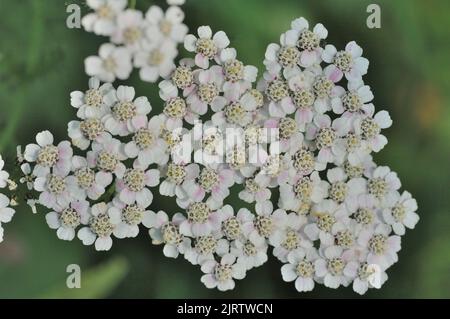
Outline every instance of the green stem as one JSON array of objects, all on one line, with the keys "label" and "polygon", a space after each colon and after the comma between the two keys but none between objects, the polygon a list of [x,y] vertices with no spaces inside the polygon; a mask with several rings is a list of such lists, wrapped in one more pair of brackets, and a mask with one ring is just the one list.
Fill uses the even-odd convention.
[{"label": "green stem", "polygon": [[136,0],[129,0],[129,8],[131,9],[135,9],[136,5]]}]

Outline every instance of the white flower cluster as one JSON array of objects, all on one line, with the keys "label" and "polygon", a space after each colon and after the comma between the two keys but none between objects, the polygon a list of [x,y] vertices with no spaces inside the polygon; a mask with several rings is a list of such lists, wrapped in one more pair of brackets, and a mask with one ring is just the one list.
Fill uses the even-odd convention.
[{"label": "white flower cluster", "polygon": [[[86,92],[77,91],[71,92],[71,105],[77,109],[78,120],[71,121],[68,125],[68,132],[71,142],[65,141],[55,145],[53,135],[47,130],[36,135],[36,144],[28,144],[25,149],[22,170],[27,177],[22,180],[27,182],[29,188],[39,192],[38,203],[52,210],[46,217],[48,225],[57,231],[57,236],[63,240],[73,240],[78,229],[77,237],[86,245],[95,244],[96,250],[110,250],[112,243],[111,234],[118,238],[135,237],[139,234],[139,224],[146,224],[151,214],[147,209],[154,198],[149,188],[159,185],[160,171],[149,166],[167,162],[167,144],[162,137],[164,133],[162,116],[148,117],[152,107],[146,97],[135,97],[134,87],[120,86],[116,89],[109,83],[100,85],[99,79],[91,78],[89,82],[89,88]],[[84,152],[81,156],[74,154],[72,145]]]},{"label": "white flower cluster", "polygon": [[[1,223],[9,223],[15,213],[15,209],[11,208],[13,200],[4,194],[0,192],[0,242],[4,241],[3,240],[4,230]],[[4,189],[8,186],[10,190],[14,190],[16,186],[11,183],[13,183],[9,178],[9,173],[4,170],[3,171],[5,162],[0,154],[0,189]]]},{"label": "white flower cluster", "polygon": [[[158,84],[164,107],[162,114],[150,116],[152,108],[146,97],[136,97],[132,87],[103,84],[96,77],[90,78],[88,90],[71,92],[71,105],[76,108],[78,118],[67,125],[71,142],[64,141],[56,145],[49,131],[38,133],[36,143],[26,146],[22,167],[27,185],[40,193],[38,202],[52,210],[45,218],[61,240],[72,240],[76,235],[86,245],[95,244],[96,250],[109,250],[112,244],[111,234],[118,238],[137,237],[141,223],[148,228],[153,244],[162,244],[164,256],[175,258],[181,255],[205,274],[200,278],[205,286],[223,291],[235,288],[235,280],[243,279],[249,270],[267,262],[270,246],[274,256],[282,263],[281,274],[285,281],[294,282],[297,291],[311,291],[317,282],[331,288],[353,284],[353,289],[362,295],[370,288],[380,288],[387,278],[386,270],[396,262],[402,236],[418,222],[417,203],[408,192],[400,192],[401,185],[396,173],[373,162],[371,153],[380,151],[388,141],[381,131],[393,124],[387,111],[375,112],[372,90],[361,80],[368,70],[368,60],[362,57],[362,49],[353,41],[339,52],[334,46],[321,44],[329,32],[319,23],[311,31],[304,17],[292,21],[291,29],[281,35],[280,44],[269,44],[265,56],[266,71],[256,86],[257,69],[241,62],[224,31],[213,33],[209,26],[198,27],[197,34],[184,36],[184,48],[195,56],[156,73],[166,78]],[[85,20],[97,34],[110,30],[111,41],[125,45],[119,49],[110,47],[104,51],[117,56],[114,66],[125,61],[117,51],[134,52],[136,61],[141,49],[142,28],[155,31],[166,26],[168,15],[153,28],[132,10],[124,11],[120,1],[96,0],[89,3],[97,12]],[[150,188],[157,186],[161,195],[174,198],[181,211],[175,214],[149,211],[153,198]],[[246,205],[254,204],[254,209],[233,208],[228,201],[232,188]],[[115,73],[87,72],[108,83],[127,72]],[[109,30],[105,25],[104,7],[115,2],[115,10]],[[162,12],[152,6],[147,16],[162,16]],[[166,55],[168,49],[160,44],[155,47]],[[72,146],[84,152],[75,155]],[[99,55],[105,59],[113,55]]]},{"label": "white flower cluster", "polygon": [[152,5],[145,14],[138,10],[126,8],[128,0],[87,0],[87,5],[95,11],[86,15],[82,18],[82,25],[86,31],[110,38],[110,43],[102,44],[99,49],[98,56],[91,56],[85,59],[85,70],[88,75],[96,77],[105,82],[113,82],[116,78],[122,80],[128,79],[134,67],[139,68],[139,74],[142,81],[156,82],[159,77],[166,77],[174,70],[174,60],[178,53],[177,45],[183,41],[188,29],[183,23],[184,14],[178,5],[182,5],[184,1],[169,1],[170,6],[165,12],[158,6]]}]

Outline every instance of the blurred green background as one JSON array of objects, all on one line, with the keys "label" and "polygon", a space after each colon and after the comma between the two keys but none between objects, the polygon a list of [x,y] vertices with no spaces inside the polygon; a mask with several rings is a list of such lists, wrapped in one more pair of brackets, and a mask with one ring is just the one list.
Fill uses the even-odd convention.
[{"label": "blurred green background", "polygon": [[[365,297],[384,298],[450,297],[450,83],[449,76],[450,36],[450,1],[378,1],[382,14],[382,29],[367,29],[366,24],[366,7],[373,1],[231,0],[187,0],[185,7],[186,21],[191,31],[200,25],[209,24],[216,30],[225,30],[243,62],[261,67],[267,43],[278,41],[280,33],[288,29],[292,19],[303,15],[313,24],[321,21],[329,31],[328,42],[342,48],[349,40],[355,40],[364,48],[364,55],[370,59],[369,72],[365,79],[374,91],[376,107],[390,110],[395,125],[385,132],[390,142],[376,158],[378,163],[391,166],[399,175],[404,186],[419,202],[420,223],[403,238],[399,262],[388,271],[389,279],[381,290],[368,292]],[[46,225],[43,208],[37,216],[21,206],[11,224],[5,225],[5,240],[0,246],[0,297],[86,297],[183,298],[234,297],[238,298],[335,297],[358,297],[350,288],[334,290],[319,288],[308,294],[297,294],[293,284],[283,282],[280,275],[280,264],[273,258],[264,266],[248,272],[246,279],[238,282],[235,291],[224,293],[206,289],[200,281],[201,271],[180,258],[176,260],[164,258],[160,247],[151,246],[148,235],[143,230],[137,239],[116,240],[110,253],[96,253],[92,247],[83,247],[79,241],[65,242],[58,240],[54,231]],[[83,58],[96,53],[99,45],[108,40],[77,29],[68,29],[65,24],[66,14],[65,7],[70,3],[81,4],[83,14],[88,11],[81,0],[0,0],[0,153],[8,160],[7,168],[12,170],[16,145],[32,142],[37,132],[49,128],[60,140],[66,138],[66,123],[76,116],[68,101],[71,90],[86,89],[88,77],[84,73]],[[138,95],[147,95],[157,113],[163,105],[157,95],[157,85],[141,82],[135,70],[128,84],[136,87]],[[65,289],[67,264],[78,263],[82,270],[82,289]],[[156,196],[151,209],[175,210],[172,201]],[[167,7],[163,1],[137,0],[137,8],[145,11],[153,2]]]}]

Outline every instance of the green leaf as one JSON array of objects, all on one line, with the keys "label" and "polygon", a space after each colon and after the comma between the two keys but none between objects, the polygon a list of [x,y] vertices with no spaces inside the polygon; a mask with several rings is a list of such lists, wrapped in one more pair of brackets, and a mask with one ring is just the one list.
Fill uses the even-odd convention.
[{"label": "green leaf", "polygon": [[111,294],[111,293],[124,278],[128,271],[128,263],[124,258],[118,257],[87,270],[85,272],[81,271],[81,288],[74,288],[70,289],[66,287],[65,282],[54,287],[47,292],[38,297],[40,298],[63,298],[67,299],[84,298],[104,298]]}]

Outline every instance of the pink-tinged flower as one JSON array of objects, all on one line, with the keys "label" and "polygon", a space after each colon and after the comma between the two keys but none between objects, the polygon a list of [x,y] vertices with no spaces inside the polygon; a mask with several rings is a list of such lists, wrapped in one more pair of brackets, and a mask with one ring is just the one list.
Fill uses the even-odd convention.
[{"label": "pink-tinged flower", "polygon": [[71,104],[74,108],[78,109],[77,113],[77,117],[81,119],[94,118],[100,118],[110,111],[110,107],[104,102],[104,97],[109,91],[113,89],[112,85],[109,83],[105,83],[101,85],[99,79],[93,77],[89,79],[89,88],[86,92],[78,91],[74,91],[70,93],[71,100]]},{"label": "pink-tinged flower", "polygon": [[160,7],[152,5],[147,11],[145,17],[147,24],[146,30],[146,34],[149,39],[155,39],[162,36],[164,38],[173,42],[178,43],[183,42],[184,38],[188,31],[187,26],[182,23],[184,19],[184,13],[179,7],[173,6],[169,7],[164,13]]},{"label": "pink-tinged flower", "polygon": [[290,252],[287,256],[287,263],[281,267],[281,272],[283,280],[287,282],[291,282],[295,281],[295,287],[297,291],[302,292],[312,291],[314,289],[315,267],[315,262],[319,257],[315,248],[312,247],[307,249],[301,248],[296,249]]},{"label": "pink-tinged flower", "polygon": [[[224,86],[225,95],[231,95],[226,91],[237,92],[243,92],[251,88],[251,83],[255,82],[256,80],[258,70],[255,66],[249,65],[245,65],[239,60],[237,60],[237,54],[236,49],[232,48],[227,48],[222,50],[219,57],[219,61],[222,66],[225,81]],[[232,96],[235,93],[231,93]]]},{"label": "pink-tinged flower", "polygon": [[234,278],[239,280],[245,278],[246,274],[246,270],[245,265],[241,264],[236,261],[236,256],[231,254],[227,254],[222,257],[219,263],[215,260],[209,260],[204,262],[201,267],[202,272],[206,274],[201,277],[201,280],[205,285],[208,289],[216,288],[221,291],[225,291],[234,289],[235,285]]},{"label": "pink-tinged flower", "polygon": [[315,141],[315,146],[319,149],[318,158],[317,156],[318,161],[325,163],[336,161],[342,161],[345,155],[341,148],[337,147],[337,142],[342,130],[339,124],[342,124],[333,120],[332,124],[331,118],[327,115],[316,115],[314,118],[313,123],[307,126],[305,138],[310,141]]},{"label": "pink-tinged flower", "polygon": [[67,130],[70,138],[71,138],[72,144],[82,150],[86,150],[90,145],[92,141],[102,143],[109,134],[105,129],[104,125],[100,118],[88,118],[82,121],[69,121]]},{"label": "pink-tinged flower", "polygon": [[185,181],[182,186],[188,196],[196,201],[202,201],[206,194],[210,193],[213,199],[218,202],[222,202],[230,193],[229,189],[234,183],[234,172],[231,170],[220,166],[215,169],[206,167],[202,168],[198,175],[193,179]]},{"label": "pink-tinged flower", "polygon": [[128,49],[132,51],[136,51],[140,49],[142,42],[145,37],[145,28],[146,24],[141,11],[130,9],[128,9],[119,13],[116,20],[117,26],[111,36],[111,42],[124,45]]},{"label": "pink-tinged flower", "polygon": [[222,49],[226,48],[230,42],[224,31],[219,31],[213,35],[210,26],[202,26],[197,29],[197,31],[199,38],[191,34],[187,35],[184,40],[184,46],[187,51],[196,53],[195,60],[196,65],[206,70],[209,66],[209,60],[217,59]]},{"label": "pink-tinged flower", "polygon": [[164,256],[171,258],[177,258],[179,254],[183,254],[191,247],[190,239],[181,234],[179,228],[180,224],[186,219],[183,214],[179,213],[173,214],[171,222],[165,211],[160,211],[157,213],[150,211],[150,217],[143,221],[144,226],[148,227],[150,236],[154,245],[164,244],[163,252]]},{"label": "pink-tinged flower", "polygon": [[374,97],[372,92],[369,86],[364,84],[363,80],[356,80],[348,82],[348,91],[345,91],[340,95],[332,99],[331,101],[333,112],[337,114],[348,113],[355,115],[359,115],[359,114],[371,116],[374,112],[375,107],[371,102]]},{"label": "pink-tinged flower", "polygon": [[91,245],[95,243],[95,249],[98,251],[108,251],[112,246],[112,240],[111,236],[117,226],[121,221],[121,217],[120,210],[112,206],[109,206],[103,202],[101,202],[92,206],[89,210],[89,214],[90,216],[88,226],[82,228],[78,231],[77,236],[82,242],[85,245]]},{"label": "pink-tinged flower", "polygon": [[74,156],[72,160],[72,167],[73,175],[67,176],[67,184],[73,197],[81,200],[87,197],[93,200],[97,200],[105,192],[105,188],[112,183],[112,175],[104,171],[100,171],[96,172],[93,168],[89,167],[87,160],[80,156]]},{"label": "pink-tinged flower", "polygon": [[367,183],[367,187],[368,193],[381,203],[386,207],[391,203],[395,202],[397,192],[401,186],[401,183],[396,172],[391,171],[389,167],[385,166],[380,166],[375,168],[372,172],[367,175],[368,180]]},{"label": "pink-tinged flower", "polygon": [[[356,201],[351,201],[347,206],[348,211],[351,216],[352,220],[354,220],[358,226],[356,228],[363,229],[372,229],[378,224],[382,222],[379,216],[379,208],[377,204],[377,200],[372,196],[368,194],[361,194],[357,196]],[[360,230],[355,230],[358,232]]]},{"label": "pink-tinged flower", "polygon": [[194,124],[198,118],[198,114],[194,113],[188,106],[185,99],[178,96],[178,91],[174,85],[168,81],[164,82],[164,81],[159,84],[160,90],[160,96],[165,102],[163,113],[165,117],[165,125],[167,129],[172,131],[183,127],[183,120],[190,124]]},{"label": "pink-tinged flower", "polygon": [[349,214],[344,205],[339,205],[332,200],[326,199],[317,204],[312,207],[312,211],[311,216],[313,217],[312,222],[305,226],[304,231],[309,238],[314,241],[320,239],[321,242],[327,243],[332,242],[334,238],[332,234],[333,228],[340,227],[339,224],[346,224],[349,218],[348,217]]},{"label": "pink-tinged flower", "polygon": [[287,214],[287,219],[283,230],[282,239],[280,243],[273,248],[273,254],[276,258],[282,262],[288,262],[287,258],[289,253],[301,247],[305,248],[305,249],[313,247],[313,243],[308,239],[306,239],[302,231],[303,226],[307,223],[307,218],[296,213],[295,211],[291,213]]},{"label": "pink-tinged flower", "polygon": [[191,164],[185,165],[181,163],[179,164],[173,162],[169,162],[167,166],[164,170],[165,172],[165,178],[163,182],[161,182],[159,189],[161,195],[171,197],[175,196],[178,198],[183,199],[187,197],[186,193],[182,186],[186,181],[192,180],[198,176],[199,172],[199,166],[196,164]]},{"label": "pink-tinged flower", "polygon": [[266,242],[263,242],[258,245],[256,245],[246,238],[242,239],[234,240],[231,244],[230,249],[230,253],[237,257],[237,264],[243,264],[247,270],[258,267],[262,265],[267,262],[268,258],[267,252],[268,246]]},{"label": "pink-tinged flower", "polygon": [[222,216],[222,223],[221,230],[223,234],[229,241],[238,240],[242,240],[248,236],[253,229],[253,224],[254,216],[247,208],[242,208],[235,214],[233,207],[230,205],[226,205],[218,209],[218,213]]},{"label": "pink-tinged flower", "polygon": [[309,176],[304,176],[301,174],[297,174],[289,177],[287,183],[281,184],[279,188],[280,192],[279,207],[289,211],[299,212],[305,204],[314,203],[319,203],[328,196],[329,184],[325,181],[321,180],[319,173],[315,171]]},{"label": "pink-tinged flower", "polygon": [[394,193],[393,199],[395,199],[391,207],[383,209],[383,217],[386,223],[392,226],[394,233],[401,236],[405,234],[405,228],[413,229],[419,220],[419,216],[416,212],[417,208],[418,210],[417,202],[411,195],[408,191],[404,191],[401,195],[397,192]]},{"label": "pink-tinged flower", "polygon": [[114,135],[126,136],[140,128],[144,127],[147,122],[147,115],[152,109],[147,97],[139,97],[135,99],[135,91],[133,87],[125,86],[119,86],[117,90],[112,90],[105,96],[105,100],[111,107],[111,113],[104,116],[102,120],[106,129]]},{"label": "pink-tinged flower", "polygon": [[187,206],[180,208],[185,208],[187,213],[187,219],[180,224],[180,231],[183,235],[191,237],[205,236],[210,234],[220,229],[223,217],[220,212],[216,211],[220,207],[213,201],[207,201],[205,202],[186,202]]},{"label": "pink-tinged flower", "polygon": [[346,287],[350,284],[352,278],[345,275],[344,270],[347,262],[343,256],[343,248],[336,246],[331,246],[323,250],[323,257],[316,260],[314,264],[315,268],[316,276],[321,279],[326,287],[336,289],[342,285]]},{"label": "pink-tinged flower", "polygon": [[275,246],[280,245],[283,239],[283,230],[285,227],[288,220],[287,214],[284,210],[280,209],[273,211],[273,204],[269,201],[255,203],[256,216],[252,222],[252,226],[253,226],[247,236],[250,241],[256,245],[259,245],[267,240],[270,245]]},{"label": "pink-tinged flower", "polygon": [[144,81],[155,83],[160,77],[167,78],[175,68],[174,59],[178,53],[175,43],[166,39],[165,41],[144,41],[142,44],[142,48],[134,55],[134,66],[140,69],[139,74],[141,79]]},{"label": "pink-tinged flower", "polygon": [[90,56],[85,59],[85,72],[90,76],[96,77],[103,82],[114,82],[116,78],[123,80],[127,79],[130,75],[132,71],[131,54],[128,49],[121,47],[117,47],[109,43],[105,43],[100,46],[98,56]]},{"label": "pink-tinged flower", "polygon": [[186,100],[192,112],[203,116],[208,110],[208,105],[210,105],[214,111],[218,111],[219,109],[218,105],[223,106],[226,100],[224,97],[220,96],[220,94],[223,90],[224,77],[222,67],[215,65],[208,69],[200,71],[197,74],[196,85],[194,89],[187,97]]},{"label": "pink-tinged flower", "polygon": [[376,113],[374,117],[372,113],[368,117],[358,118],[355,120],[354,125],[355,133],[362,136],[364,140],[366,140],[370,149],[375,152],[379,152],[387,143],[387,139],[384,135],[380,134],[381,129],[389,128],[392,124],[392,120],[389,115],[390,114],[386,111],[383,110]]},{"label": "pink-tinged flower", "polygon": [[279,141],[273,143],[278,143],[280,152],[286,152],[296,145],[303,143],[303,135],[300,131],[299,126],[295,120],[288,117],[282,118],[271,118],[264,122],[264,127],[270,130],[278,130]]},{"label": "pink-tinged flower", "polygon": [[374,229],[365,229],[360,232],[358,239],[358,244],[368,249],[369,252],[367,256],[367,263],[378,265],[383,270],[385,270],[398,261],[397,253],[401,248],[401,237],[396,235],[390,236],[391,230],[391,226],[384,224],[380,224]]},{"label": "pink-tinged flower", "polygon": [[223,256],[229,252],[229,244],[228,240],[222,237],[222,233],[219,231],[215,231],[208,235],[196,237],[193,241],[193,245],[190,243],[184,254],[185,259],[189,261],[192,265],[196,265],[201,264],[208,260],[214,260],[214,255]]},{"label": "pink-tinged flower", "polygon": [[51,209],[57,209],[60,207],[65,207],[69,204],[73,197],[73,194],[70,193],[70,188],[67,182],[67,174],[49,173],[46,175],[37,177],[34,183],[34,189],[40,193],[39,199],[39,203],[44,206]]},{"label": "pink-tinged flower", "polygon": [[110,175],[114,174],[115,175],[120,178],[122,177],[126,169],[125,165],[121,161],[125,160],[126,156],[123,152],[123,144],[118,140],[110,137],[102,143],[98,143],[94,142],[92,145],[92,150],[87,153],[87,160],[89,168],[96,168],[100,171],[105,172]]},{"label": "pink-tinged flower", "polygon": [[126,0],[87,0],[86,4],[96,12],[86,14],[82,19],[81,22],[85,30],[89,32],[93,32],[98,35],[106,36],[110,36],[115,30],[117,26],[116,23],[116,16],[126,8],[127,2]]},{"label": "pink-tinged flower", "polygon": [[36,140],[37,144],[30,144],[25,147],[24,157],[26,161],[36,163],[33,170],[33,175],[40,177],[45,176],[50,173],[51,168],[55,174],[66,175],[69,173],[71,166],[71,160],[73,153],[73,151],[68,141],[62,141],[57,146],[53,145],[54,139],[52,134],[48,131],[44,131],[36,134]]},{"label": "pink-tinged flower", "polygon": [[153,197],[153,193],[146,187],[154,187],[159,184],[160,172],[158,169],[154,169],[146,170],[135,163],[132,168],[126,170],[121,179],[117,180],[116,185],[120,200],[127,205],[131,205],[136,203],[143,208],[147,208],[152,203]]},{"label": "pink-tinged flower", "polygon": [[360,80],[362,76],[366,74],[369,65],[369,61],[366,58],[362,57],[363,50],[355,41],[351,41],[346,46],[344,51],[339,51],[331,44],[325,46],[325,48],[322,53],[322,59],[327,63],[331,63],[326,68],[331,75],[331,79],[335,82],[339,81],[345,74],[347,81]]},{"label": "pink-tinged flower", "polygon": [[120,211],[121,221],[116,227],[113,232],[114,236],[120,239],[125,238],[132,238],[136,237],[139,233],[139,226],[141,223],[145,226],[148,226],[152,219],[152,212],[146,209],[139,204],[134,203],[130,204],[126,204],[120,199],[116,196],[112,202],[114,207]]},{"label": "pink-tinged flower", "polygon": [[168,146],[164,139],[161,137],[162,129],[164,122],[164,115],[159,115],[157,116],[151,117],[145,125],[137,130],[133,135],[131,141],[126,144],[124,148],[124,151],[128,158],[136,158],[140,165],[145,167],[156,162],[159,165],[163,165],[167,163],[168,159],[167,148]]},{"label": "pink-tinged flower", "polygon": [[303,18],[299,18],[291,22],[291,28],[286,34],[286,38],[292,37],[296,42],[296,44],[301,51],[299,64],[303,67],[308,67],[321,62],[321,57],[323,50],[320,46],[320,42],[327,38],[328,32],[326,28],[320,23],[316,24],[313,29],[314,30],[309,30],[309,24],[307,20]]},{"label": "pink-tinged flower", "polygon": [[258,202],[262,202],[270,199],[271,195],[271,191],[268,187],[271,179],[264,175],[256,175],[258,176],[246,178],[243,183],[245,188],[238,194],[239,198],[244,201],[248,203]]},{"label": "pink-tinged flower", "polygon": [[197,69],[193,70],[195,63],[193,59],[185,58],[179,61],[179,64],[171,74],[170,79],[162,80],[158,85],[160,89],[159,94],[162,99],[166,100],[174,96],[178,96],[178,90],[181,90],[183,96],[185,97],[189,95],[195,89],[197,80],[196,78],[201,70]]},{"label": "pink-tinged flower", "polygon": [[56,229],[57,237],[62,240],[70,241],[74,239],[75,235],[75,231],[78,226],[82,225],[86,225],[89,221],[89,215],[88,211],[89,207],[89,203],[84,200],[79,201],[72,201],[68,206],[64,207],[60,207],[51,212],[47,213],[45,217],[48,225],[51,229]]},{"label": "pink-tinged flower", "polygon": [[330,184],[329,191],[329,198],[340,204],[342,203],[346,205],[346,207],[354,207],[357,201],[360,194],[366,193],[366,182],[364,178],[360,177],[348,179],[343,168],[339,167],[335,167],[327,170],[327,178]]}]

